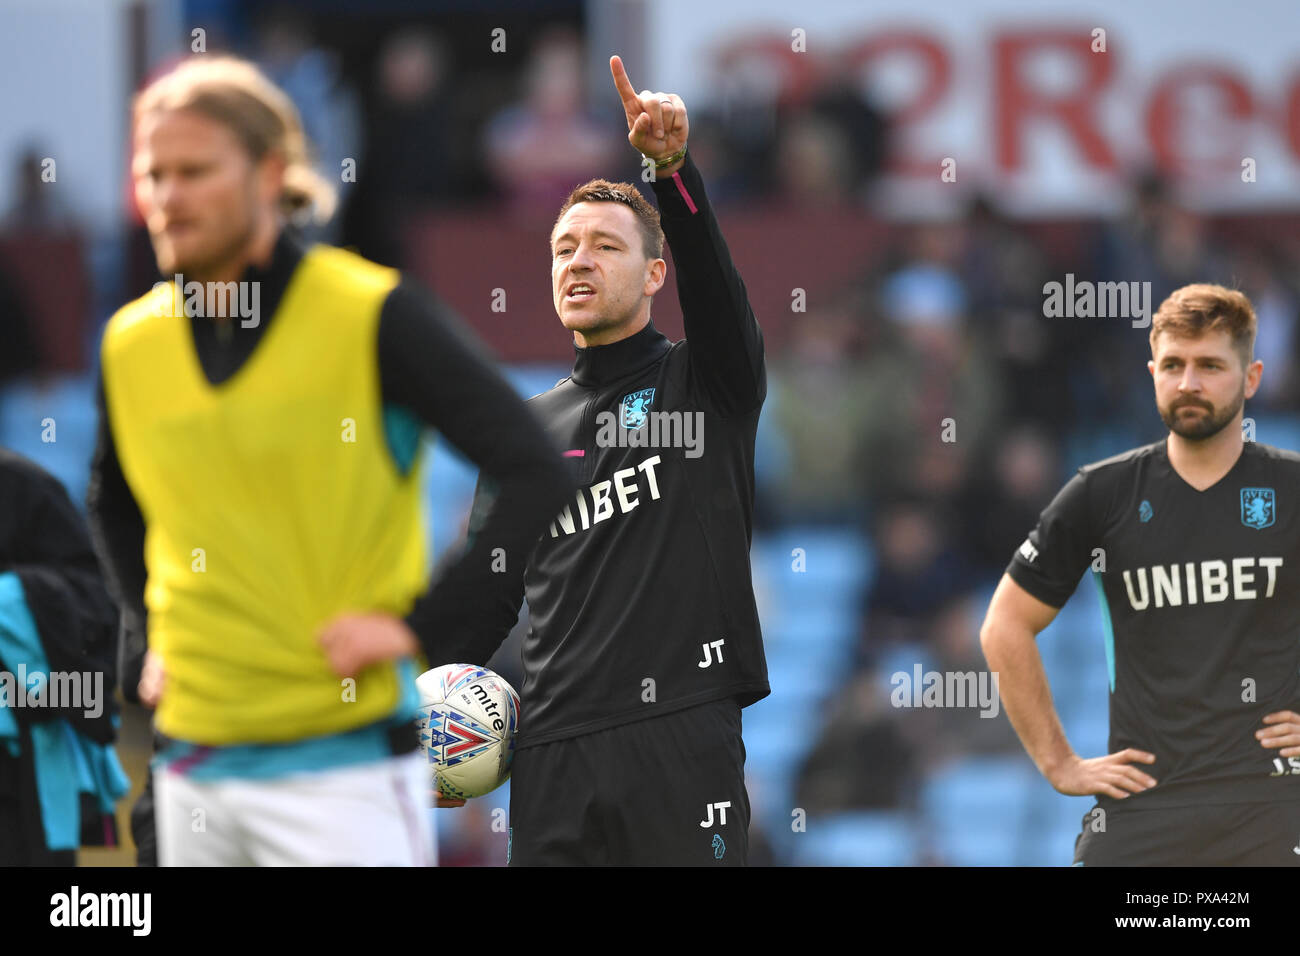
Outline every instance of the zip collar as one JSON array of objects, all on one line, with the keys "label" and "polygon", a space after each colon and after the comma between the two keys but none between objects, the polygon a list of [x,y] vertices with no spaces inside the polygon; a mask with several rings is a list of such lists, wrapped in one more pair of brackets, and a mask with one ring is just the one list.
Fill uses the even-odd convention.
[{"label": "zip collar", "polygon": [[571,379],[582,387],[600,387],[628,377],[637,372],[654,364],[670,349],[671,343],[650,321],[643,329],[628,337],[606,345],[581,348],[574,346],[575,360]]}]

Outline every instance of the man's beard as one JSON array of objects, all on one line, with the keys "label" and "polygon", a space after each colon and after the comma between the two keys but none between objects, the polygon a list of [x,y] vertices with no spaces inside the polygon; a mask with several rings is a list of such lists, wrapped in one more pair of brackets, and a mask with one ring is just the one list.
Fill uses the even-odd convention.
[{"label": "man's beard", "polygon": [[161,261],[163,257],[159,256],[158,269],[169,281],[173,274],[180,273],[188,282],[192,279],[203,281],[209,276],[243,254],[251,243],[255,234],[255,222],[251,209],[245,217],[241,228],[228,235],[217,249],[188,261],[181,261],[174,248],[166,262]]},{"label": "man's beard", "polygon": [[[1177,400],[1170,408],[1161,410],[1161,417],[1165,425],[1174,433],[1185,439],[1193,441],[1204,441],[1216,435],[1233,420],[1244,404],[1244,390],[1227,409],[1216,415],[1213,406],[1208,402],[1187,399]],[[1202,409],[1207,413],[1193,419],[1181,419],[1178,413],[1183,407],[1196,407]]]}]

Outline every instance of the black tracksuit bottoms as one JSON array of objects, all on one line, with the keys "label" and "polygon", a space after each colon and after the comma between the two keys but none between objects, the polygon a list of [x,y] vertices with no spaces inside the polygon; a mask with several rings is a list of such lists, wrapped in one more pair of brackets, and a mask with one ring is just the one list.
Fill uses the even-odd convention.
[{"label": "black tracksuit bottoms", "polygon": [[729,697],[598,731],[520,749],[512,759],[509,862],[513,866],[546,865],[737,866],[746,865],[750,808],[744,780],[745,750],[741,733],[741,712],[737,702]]}]

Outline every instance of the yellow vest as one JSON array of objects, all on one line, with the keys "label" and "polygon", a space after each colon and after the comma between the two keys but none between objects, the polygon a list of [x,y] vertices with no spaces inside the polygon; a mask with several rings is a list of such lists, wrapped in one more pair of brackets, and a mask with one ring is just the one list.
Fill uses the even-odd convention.
[{"label": "yellow vest", "polygon": [[402,476],[386,442],[379,377],[378,329],[381,306],[399,275],[343,250],[315,245],[303,256],[265,333],[246,363],[221,385],[210,385],[197,358],[188,317],[173,315],[172,285],[162,286],[118,310],[105,329],[102,363],[107,409],[119,461],[145,521],[149,646],[162,657],[167,684],[155,717],[163,734],[204,745],[291,741],[355,729],[393,715],[401,694],[396,664],[373,665],[357,676],[354,689],[332,671],[317,638],[321,627],[345,611],[407,614],[428,580],[420,459]]}]

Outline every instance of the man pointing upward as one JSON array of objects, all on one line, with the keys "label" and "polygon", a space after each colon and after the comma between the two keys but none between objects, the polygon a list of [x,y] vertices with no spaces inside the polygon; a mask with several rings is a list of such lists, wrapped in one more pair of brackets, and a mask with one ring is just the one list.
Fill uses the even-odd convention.
[{"label": "man pointing upward", "polygon": [[[617,55],[609,66],[627,118],[629,143],[643,155],[659,210],[655,210],[632,184],[595,180],[576,187],[561,209],[551,236],[553,302],[561,325],[573,335],[575,358],[572,374],[528,403],[567,457],[579,490],[526,554],[510,554],[496,599],[429,622],[429,632],[447,635],[439,661],[486,661],[508,633],[526,594],[531,627],[523,649],[525,680],[511,791],[512,864],[745,864],[749,807],[744,783],[740,709],[770,693],[749,567],[755,431],[766,388],[762,336],[687,148],[689,125],[685,103],[676,94],[635,92]],[[666,278],[665,238],[672,252],[687,338],[674,344],[654,327],[650,309]],[[492,485],[482,482],[469,527],[478,535],[495,508]]]}]

